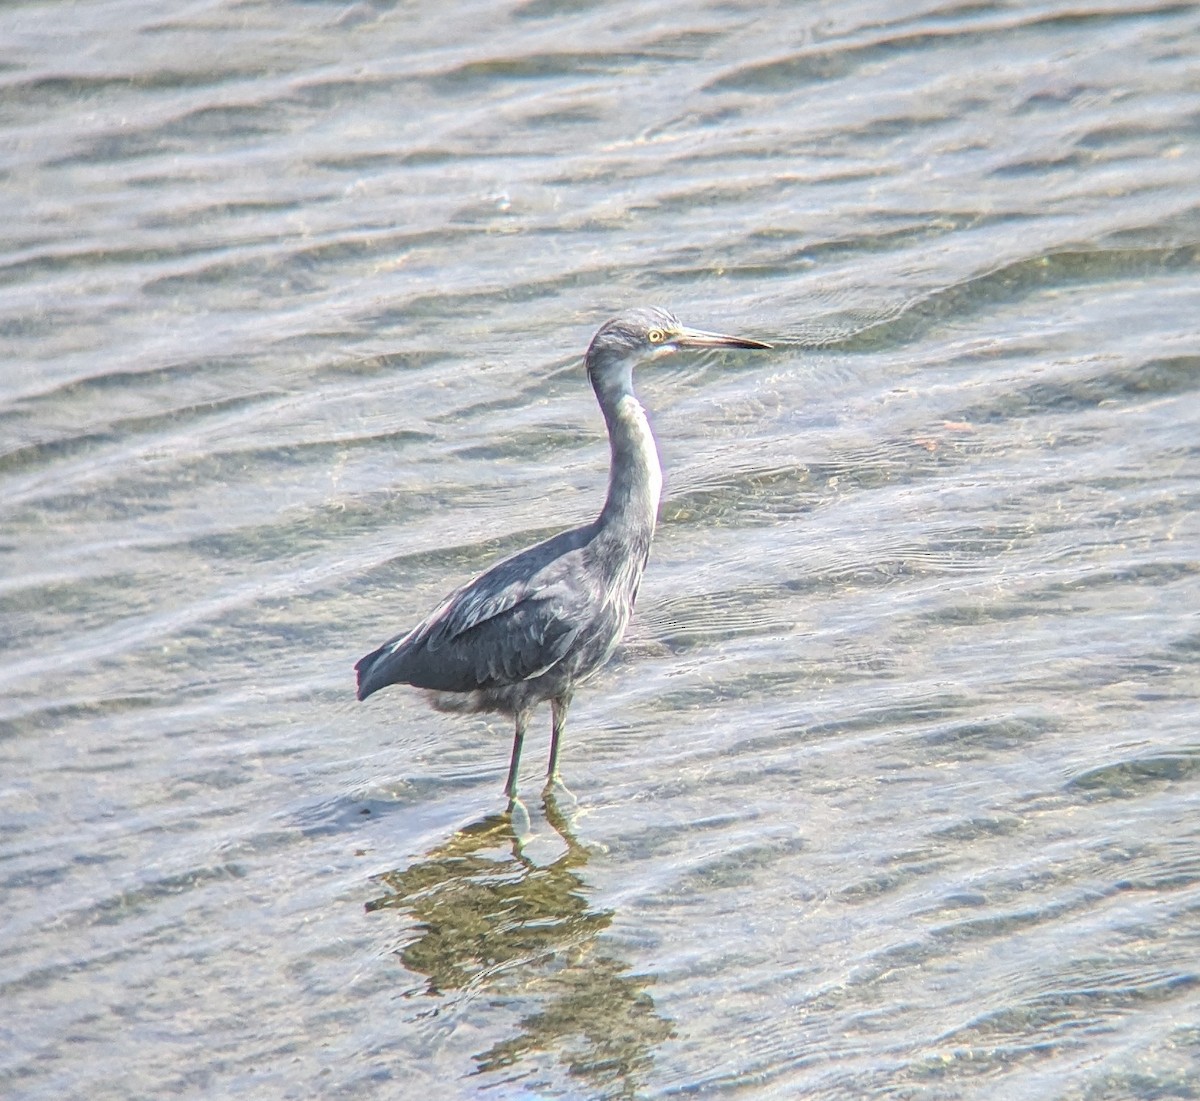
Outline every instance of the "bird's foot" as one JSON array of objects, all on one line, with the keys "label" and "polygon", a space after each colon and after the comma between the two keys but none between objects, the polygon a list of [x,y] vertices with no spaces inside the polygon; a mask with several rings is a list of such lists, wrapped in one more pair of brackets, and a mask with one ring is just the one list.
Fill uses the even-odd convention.
[{"label": "bird's foot", "polygon": [[522,840],[527,839],[531,832],[531,822],[528,809],[519,797],[513,795],[510,799],[507,807],[506,814],[509,819],[513,834],[517,839]]},{"label": "bird's foot", "polygon": [[574,793],[566,786],[559,773],[555,772],[548,777],[542,793],[544,803],[548,808],[553,807],[567,813],[568,817],[574,817],[578,812],[578,800]]}]

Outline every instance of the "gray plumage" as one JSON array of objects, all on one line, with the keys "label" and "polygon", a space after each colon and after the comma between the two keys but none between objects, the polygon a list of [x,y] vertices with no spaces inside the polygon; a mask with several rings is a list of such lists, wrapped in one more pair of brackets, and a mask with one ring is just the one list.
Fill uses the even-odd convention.
[{"label": "gray plumage", "polygon": [[556,779],[560,740],[574,689],[603,666],[622,637],[632,612],[655,528],[662,478],[656,446],[644,411],[633,390],[632,371],[640,363],[684,347],[767,348],[762,342],[686,328],[671,314],[661,309],[636,309],[614,318],[599,329],[588,348],[584,363],[609,432],[611,459],[607,499],[597,519],[514,554],[449,595],[423,622],[362,658],[355,666],[360,701],[389,684],[406,684],[426,690],[436,708],[454,711],[498,711],[515,718],[514,743],[505,793],[514,799],[523,738],[530,710],[544,699],[552,702],[553,725],[548,774],[550,783]]}]

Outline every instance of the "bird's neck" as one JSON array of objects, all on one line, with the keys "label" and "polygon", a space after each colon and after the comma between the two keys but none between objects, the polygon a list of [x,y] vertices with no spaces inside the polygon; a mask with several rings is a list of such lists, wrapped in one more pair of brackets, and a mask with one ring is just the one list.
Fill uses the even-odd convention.
[{"label": "bird's neck", "polygon": [[607,499],[598,521],[602,530],[618,530],[644,541],[647,550],[655,528],[662,485],[662,472],[655,441],[644,410],[632,392],[626,392],[605,410],[611,449],[611,466]]}]

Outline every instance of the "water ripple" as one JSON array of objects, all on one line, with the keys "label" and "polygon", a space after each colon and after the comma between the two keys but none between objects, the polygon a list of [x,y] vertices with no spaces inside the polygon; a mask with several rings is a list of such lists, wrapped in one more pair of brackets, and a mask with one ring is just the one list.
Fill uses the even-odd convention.
[{"label": "water ripple", "polygon": [[[1194,72],[1200,20],[1195,4],[780,7],[479,2],[459,11],[368,3],[259,8],[213,0],[168,15],[119,0],[57,20],[20,5],[3,11],[0,371],[0,876],[8,909],[0,965],[8,1013],[0,1078],[31,1098],[312,1093],[621,1097],[740,1092],[758,1097],[1061,1096],[1070,1100],[1192,1096],[1197,1056],[1195,937],[1200,455]],[[661,522],[629,638],[573,705],[558,799],[535,799],[549,718],[530,725],[522,805],[507,819],[499,795],[511,726],[433,714],[401,689],[357,705],[351,664],[498,556],[595,514],[604,492],[608,447],[579,359],[596,324],[632,301],[660,301],[689,322],[769,338],[770,354],[672,357],[638,375],[668,475]]]}]

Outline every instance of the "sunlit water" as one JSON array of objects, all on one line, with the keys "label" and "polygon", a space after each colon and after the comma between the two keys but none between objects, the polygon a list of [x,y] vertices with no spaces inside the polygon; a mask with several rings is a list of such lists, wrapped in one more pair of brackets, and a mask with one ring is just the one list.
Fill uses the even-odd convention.
[{"label": "sunlit water", "polygon": [[[1191,5],[707,4],[155,4],[10,4],[0,15],[0,347],[0,1090],[7,1098],[330,1097],[1183,1098],[1200,1089],[1200,278],[1200,10]],[[687,322],[775,340],[771,353],[678,357],[640,378],[669,474],[661,526],[632,631],[614,663],[577,696],[563,757],[568,790],[540,799],[549,716],[530,735],[517,813],[503,815],[508,723],[436,714],[402,689],[355,704],[351,664],[497,556],[595,512],[608,451],[579,357],[596,325],[621,305],[667,304]]]}]

